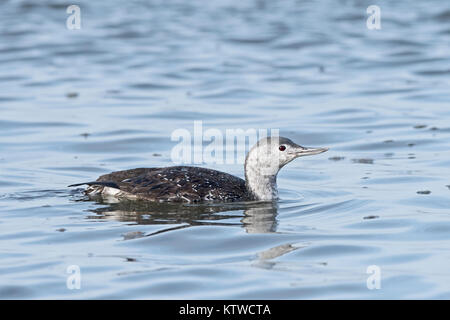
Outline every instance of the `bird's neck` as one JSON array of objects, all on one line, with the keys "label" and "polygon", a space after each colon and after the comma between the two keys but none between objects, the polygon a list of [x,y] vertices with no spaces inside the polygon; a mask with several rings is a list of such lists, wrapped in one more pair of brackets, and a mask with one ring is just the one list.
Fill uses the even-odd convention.
[{"label": "bird's neck", "polygon": [[278,193],[276,181],[276,174],[270,174],[268,175],[259,168],[255,166],[251,166],[246,164],[245,167],[245,172],[246,186],[248,190],[257,200],[268,201],[272,201],[278,199]]}]

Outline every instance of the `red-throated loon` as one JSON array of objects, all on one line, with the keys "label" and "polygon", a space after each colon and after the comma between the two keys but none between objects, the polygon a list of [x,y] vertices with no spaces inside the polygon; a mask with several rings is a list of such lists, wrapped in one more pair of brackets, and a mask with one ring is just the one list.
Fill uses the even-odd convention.
[{"label": "red-throated loon", "polygon": [[276,179],[279,170],[285,165],[298,157],[317,154],[325,152],[329,148],[309,148],[298,145],[287,138],[279,137],[268,137],[260,140],[249,151],[245,160],[245,180],[223,172],[206,168],[185,166],[177,166],[161,168],[140,168],[115,172],[101,176],[96,181],[72,185],[68,187],[86,185],[90,186],[84,191],[91,196],[98,195],[120,199],[142,200],[162,202],[204,202],[213,201],[217,202],[236,201],[272,201],[278,198]]}]

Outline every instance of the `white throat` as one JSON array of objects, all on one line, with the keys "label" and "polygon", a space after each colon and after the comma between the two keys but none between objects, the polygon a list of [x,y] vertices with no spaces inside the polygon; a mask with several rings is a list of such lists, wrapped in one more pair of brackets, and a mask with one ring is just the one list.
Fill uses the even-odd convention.
[{"label": "white throat", "polygon": [[246,160],[245,165],[245,174],[246,184],[247,188],[257,200],[270,201],[278,199],[278,193],[276,179],[279,168],[277,164],[273,166],[265,167],[260,165],[262,164],[255,158],[250,153]]},{"label": "white throat", "polygon": [[278,199],[278,192],[276,182],[276,176],[264,176],[254,175],[250,173],[247,173],[246,178],[246,184],[248,189],[253,195],[257,200],[270,201]]}]

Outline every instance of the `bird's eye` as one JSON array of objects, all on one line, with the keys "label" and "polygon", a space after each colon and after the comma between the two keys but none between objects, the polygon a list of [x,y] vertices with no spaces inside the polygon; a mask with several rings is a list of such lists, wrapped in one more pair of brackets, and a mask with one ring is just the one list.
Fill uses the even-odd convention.
[{"label": "bird's eye", "polygon": [[285,151],[286,150],[286,146],[282,145],[280,146],[279,147],[280,152],[281,151]]}]

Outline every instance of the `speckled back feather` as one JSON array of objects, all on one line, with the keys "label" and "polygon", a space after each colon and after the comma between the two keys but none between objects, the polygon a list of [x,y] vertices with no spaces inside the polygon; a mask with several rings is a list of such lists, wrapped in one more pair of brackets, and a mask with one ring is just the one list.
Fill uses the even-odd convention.
[{"label": "speckled back feather", "polygon": [[[114,172],[102,176],[97,179],[98,182],[112,182],[118,185],[121,192],[123,192],[125,198],[127,194],[132,194],[138,199],[165,202],[163,201],[178,202],[231,201],[238,201],[255,200],[248,192],[244,180],[229,174],[215,170],[197,167],[183,166],[173,166],[175,167],[155,168],[141,168]],[[96,189],[95,192],[102,192],[103,186],[94,186],[90,189]]]}]

